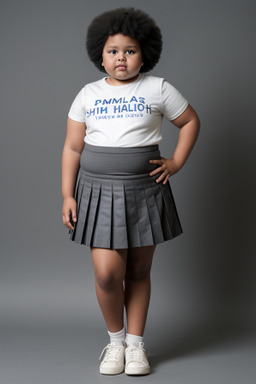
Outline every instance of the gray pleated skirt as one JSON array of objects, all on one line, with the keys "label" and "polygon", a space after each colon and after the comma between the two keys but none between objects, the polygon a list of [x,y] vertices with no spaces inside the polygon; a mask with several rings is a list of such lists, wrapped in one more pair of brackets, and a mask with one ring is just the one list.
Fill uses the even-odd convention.
[{"label": "gray pleated skirt", "polygon": [[77,219],[74,230],[69,230],[69,236],[72,241],[94,247],[113,249],[129,248],[155,245],[171,239],[181,234],[182,230],[171,189],[170,182],[163,184],[163,182],[155,183],[160,174],[152,176],[148,174],[160,165],[148,163],[150,159],[160,159],[160,153],[158,145],[139,147],[107,147],[85,144],[80,160],[80,165],[75,188],[75,198],[77,202]]}]

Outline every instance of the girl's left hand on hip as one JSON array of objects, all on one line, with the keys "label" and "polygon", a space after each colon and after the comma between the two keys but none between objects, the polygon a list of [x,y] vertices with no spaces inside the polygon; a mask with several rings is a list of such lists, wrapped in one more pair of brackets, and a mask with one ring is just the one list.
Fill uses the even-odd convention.
[{"label": "girl's left hand on hip", "polygon": [[150,177],[162,171],[162,173],[156,181],[158,183],[164,179],[163,184],[166,184],[170,176],[171,176],[179,171],[179,168],[173,158],[169,159],[162,157],[160,158],[162,159],[153,160],[149,160],[149,163],[154,164],[159,164],[159,167],[149,173]]}]

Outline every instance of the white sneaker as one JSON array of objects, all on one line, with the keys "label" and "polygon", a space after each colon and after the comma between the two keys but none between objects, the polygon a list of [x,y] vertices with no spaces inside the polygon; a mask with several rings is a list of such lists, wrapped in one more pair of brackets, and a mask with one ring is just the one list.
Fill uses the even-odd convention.
[{"label": "white sneaker", "polygon": [[122,373],[124,370],[124,362],[125,346],[113,344],[108,344],[103,350],[99,358],[100,360],[105,351],[105,353],[104,357],[100,365],[100,372],[101,374],[110,375],[116,375]]},{"label": "white sneaker", "polygon": [[139,343],[139,347],[133,347],[133,346],[125,348],[125,373],[128,375],[145,375],[150,373],[150,367],[146,354],[144,347],[143,349],[144,343]]}]

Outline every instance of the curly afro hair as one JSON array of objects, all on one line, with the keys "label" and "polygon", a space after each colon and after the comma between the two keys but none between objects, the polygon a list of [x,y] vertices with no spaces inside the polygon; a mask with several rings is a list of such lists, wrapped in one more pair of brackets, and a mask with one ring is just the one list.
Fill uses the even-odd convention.
[{"label": "curly afro hair", "polygon": [[104,12],[95,18],[91,23],[88,28],[86,39],[86,48],[90,59],[100,71],[105,72],[105,70],[102,64],[102,52],[108,37],[120,33],[135,38],[139,42],[142,52],[143,61],[144,65],[141,67],[140,72],[143,73],[150,71],[158,62],[162,51],[162,35],[159,28],[151,17],[143,11],[132,8],[119,8],[114,10]]}]

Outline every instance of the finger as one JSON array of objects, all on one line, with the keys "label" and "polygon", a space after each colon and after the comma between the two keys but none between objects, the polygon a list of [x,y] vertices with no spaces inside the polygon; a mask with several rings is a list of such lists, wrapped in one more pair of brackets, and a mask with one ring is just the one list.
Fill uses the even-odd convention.
[{"label": "finger", "polygon": [[156,164],[161,164],[164,162],[160,159],[156,159],[154,160],[149,160],[149,163]]},{"label": "finger", "polygon": [[63,217],[63,224],[66,225],[66,216],[63,212],[62,219]]},{"label": "finger", "polygon": [[76,214],[76,210],[74,208],[72,211],[72,218],[73,222],[76,222],[77,220]]},{"label": "finger", "polygon": [[157,180],[156,178],[156,182],[158,183],[163,180],[166,176],[168,172],[166,171],[164,171],[160,176]]},{"label": "finger", "polygon": [[66,224],[66,227],[72,230],[74,230],[74,227],[70,221]]},{"label": "finger", "polygon": [[150,172],[149,175],[152,176],[162,171],[162,168],[160,167]]},{"label": "finger", "polygon": [[73,222],[74,222],[72,215],[72,209],[69,215],[68,222],[68,228],[73,230],[74,228]]},{"label": "finger", "polygon": [[73,230],[74,228],[70,221],[70,216],[68,215],[63,215],[63,219],[64,225],[68,228]]},{"label": "finger", "polygon": [[171,175],[168,174],[163,182],[164,185],[167,184],[168,180]]},{"label": "finger", "polygon": [[67,214],[63,214],[63,222],[65,226],[67,226],[69,222],[69,216]]}]

